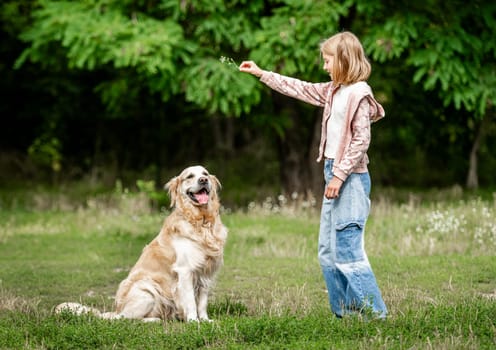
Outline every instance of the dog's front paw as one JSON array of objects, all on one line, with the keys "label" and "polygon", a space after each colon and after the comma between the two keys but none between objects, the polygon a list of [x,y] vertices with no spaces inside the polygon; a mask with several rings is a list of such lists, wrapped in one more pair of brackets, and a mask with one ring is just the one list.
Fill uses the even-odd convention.
[{"label": "dog's front paw", "polygon": [[189,314],[191,315],[187,315],[186,320],[188,322],[199,322],[200,320],[197,315],[198,314]]}]

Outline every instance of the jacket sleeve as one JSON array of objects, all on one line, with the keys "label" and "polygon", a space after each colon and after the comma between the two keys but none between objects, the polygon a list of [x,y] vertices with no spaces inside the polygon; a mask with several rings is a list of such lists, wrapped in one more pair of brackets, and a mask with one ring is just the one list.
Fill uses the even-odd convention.
[{"label": "jacket sleeve", "polygon": [[311,83],[278,74],[277,73],[264,71],[259,80],[274,90],[290,97],[295,98],[310,104],[321,107],[325,105],[327,94],[330,88],[331,84],[330,82],[324,83]]},{"label": "jacket sleeve", "polygon": [[334,166],[334,175],[344,181],[352,173],[354,168],[363,160],[369,147],[371,139],[371,122],[370,115],[372,106],[370,104],[369,97],[364,97],[360,102],[351,122],[351,139],[348,145],[345,149],[340,162]]}]

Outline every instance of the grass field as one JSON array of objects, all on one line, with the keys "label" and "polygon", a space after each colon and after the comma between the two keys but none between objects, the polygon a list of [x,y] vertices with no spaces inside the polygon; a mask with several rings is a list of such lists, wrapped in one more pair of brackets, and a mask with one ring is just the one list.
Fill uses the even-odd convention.
[{"label": "grass field", "polygon": [[214,323],[193,323],[171,322],[149,324],[136,321],[104,321],[90,316],[76,317],[69,314],[54,315],[53,307],[62,301],[77,301],[106,310],[112,309],[115,290],[138,257],[143,246],[156,235],[167,212],[151,212],[146,196],[123,192],[85,197],[40,191],[19,194],[3,192],[0,202],[0,349],[364,349],[496,349],[496,199],[465,195],[456,189],[423,195],[409,193],[393,200],[387,191],[373,196],[373,207],[366,231],[366,248],[390,314],[386,321],[365,321],[353,317],[337,320],[329,311],[326,292],[316,255],[319,214],[311,203],[279,198],[251,205],[246,210],[224,211],[223,220],[230,232],[225,252],[225,263],[212,294],[209,310]]}]

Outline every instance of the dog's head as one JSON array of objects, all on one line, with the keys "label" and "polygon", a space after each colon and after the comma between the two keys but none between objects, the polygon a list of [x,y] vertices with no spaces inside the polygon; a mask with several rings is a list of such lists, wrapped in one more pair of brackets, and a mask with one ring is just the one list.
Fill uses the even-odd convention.
[{"label": "dog's head", "polygon": [[183,170],[181,174],[171,179],[165,186],[168,189],[171,200],[171,207],[183,205],[191,205],[197,207],[205,208],[218,202],[217,191],[221,186],[219,181],[215,176],[210,174],[204,167],[198,165],[189,167]]}]

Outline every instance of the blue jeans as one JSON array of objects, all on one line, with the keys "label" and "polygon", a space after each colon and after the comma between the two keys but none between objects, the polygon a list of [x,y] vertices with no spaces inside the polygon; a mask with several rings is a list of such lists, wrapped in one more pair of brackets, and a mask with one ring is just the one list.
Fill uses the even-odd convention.
[{"label": "blue jeans", "polygon": [[[331,309],[336,316],[341,317],[347,314],[360,313],[371,311],[374,317],[386,318],[387,310],[364,248],[364,230],[370,209],[370,191],[371,185],[369,173],[354,173],[349,176],[340,189],[339,197],[335,199],[323,198],[320,226],[318,254],[319,260],[328,292]],[[325,160],[324,169],[324,174],[327,185],[332,177],[333,160]]]}]

